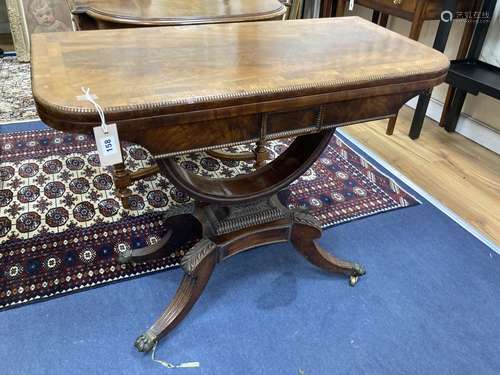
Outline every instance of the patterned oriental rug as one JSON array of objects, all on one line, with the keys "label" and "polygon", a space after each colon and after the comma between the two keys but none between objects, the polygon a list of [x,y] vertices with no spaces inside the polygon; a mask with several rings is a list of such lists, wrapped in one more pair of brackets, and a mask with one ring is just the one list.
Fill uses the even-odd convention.
[{"label": "patterned oriental rug", "polygon": [[[169,229],[171,222],[164,222],[162,212],[173,207],[190,203],[189,197],[178,191],[162,176],[147,179],[133,185],[132,210],[123,210],[113,192],[110,170],[100,168],[93,139],[87,136],[66,134],[48,130],[0,134],[0,309],[16,306],[58,295],[161,270],[177,265],[182,254],[197,238],[190,238],[192,232],[186,227],[182,244],[173,242],[166,258],[133,265],[121,265],[116,261],[120,252],[153,244]],[[301,206],[311,208],[324,227],[419,203],[389,178],[378,171],[335,136],[322,156],[311,169],[292,185],[289,203],[291,207]],[[18,64],[14,56],[0,58],[0,122],[12,122],[36,118],[36,111],[31,93],[30,64]],[[218,177],[229,177],[252,170],[252,164],[215,160],[202,152],[177,159],[184,167],[202,175]],[[133,170],[152,164],[152,159],[146,150],[134,145],[128,145],[124,154],[126,165]],[[276,141],[270,144],[270,151],[276,155],[285,148],[287,143]]]},{"label": "patterned oriental rug", "polygon": [[[139,248],[157,242],[169,228],[169,224],[162,220],[162,212],[177,205],[190,204],[190,198],[178,190],[163,176],[156,176],[136,183],[132,188],[131,210],[123,210],[114,194],[110,170],[101,168],[93,139],[89,136],[65,134],[51,130],[0,134],[0,309],[14,306],[114,281],[162,270],[177,265],[181,255],[198,239],[190,238],[179,247],[173,246],[167,257],[133,265],[117,263],[118,255],[128,249]],[[289,206],[310,208],[325,228],[334,225],[382,212],[418,204],[415,199],[358,155],[338,138],[334,137],[320,159],[299,179],[290,186]],[[205,176],[228,177],[251,171],[253,165],[245,162],[220,161],[202,153],[178,157],[178,162],[185,168]],[[124,153],[126,166],[134,170],[153,163],[152,157],[140,146],[128,144]],[[287,146],[283,141],[272,141],[269,148],[275,156]]]}]

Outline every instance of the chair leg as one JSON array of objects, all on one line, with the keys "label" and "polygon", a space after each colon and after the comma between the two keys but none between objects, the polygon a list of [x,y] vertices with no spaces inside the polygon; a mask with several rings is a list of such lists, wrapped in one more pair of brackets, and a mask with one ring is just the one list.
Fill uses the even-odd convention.
[{"label": "chair leg", "polygon": [[418,41],[422,28],[423,24],[423,20],[414,20],[412,24],[409,36],[411,39],[416,40]]},{"label": "chair leg", "polygon": [[346,0],[338,0],[336,11],[336,17],[343,17],[345,14]]},{"label": "chair leg", "polygon": [[424,20],[423,18],[424,10],[425,7],[427,3],[426,1],[421,1],[417,2],[417,7],[413,17],[412,23],[409,36],[411,39],[416,40],[418,41],[422,28]]},{"label": "chair leg", "polygon": [[456,89],[456,92],[453,98],[449,112],[446,114],[445,129],[449,132],[454,132],[456,128],[466,97],[467,93],[465,90]]},{"label": "chair leg", "polygon": [[379,24],[381,26],[385,28],[387,27],[389,15],[386,13],[382,13],[380,17]]},{"label": "chair leg", "polygon": [[443,107],[443,109],[439,124],[440,127],[444,127],[446,122],[447,114],[449,113],[452,103],[454,97],[456,92],[456,88],[450,85],[448,89],[445,101]]},{"label": "chair leg", "polygon": [[424,121],[426,116],[426,112],[430,101],[431,96],[431,92],[429,92],[420,96],[418,102],[412,122],[411,129],[410,127],[409,137],[414,140],[419,138]]},{"label": "chair leg", "polygon": [[[476,24],[475,22],[466,22],[464,30],[456,58],[458,60],[466,58],[471,42],[474,32]],[[450,85],[448,89],[446,99],[444,105],[442,114],[439,125],[440,127],[444,127],[447,120],[447,115],[450,111],[454,96],[456,92],[456,88]],[[473,10],[479,10],[479,8],[481,1],[476,1]]]},{"label": "chair leg", "polygon": [[333,0],[323,0],[322,3],[321,9],[320,18],[331,17],[332,17],[333,5]]},{"label": "chair leg", "polygon": [[379,23],[380,13],[379,11],[375,10],[373,10],[372,17],[372,22],[376,24],[378,24]]},{"label": "chair leg", "polygon": [[386,130],[386,134],[388,135],[392,135],[395,128],[396,123],[397,119],[397,114],[396,116],[389,119],[389,122]]}]

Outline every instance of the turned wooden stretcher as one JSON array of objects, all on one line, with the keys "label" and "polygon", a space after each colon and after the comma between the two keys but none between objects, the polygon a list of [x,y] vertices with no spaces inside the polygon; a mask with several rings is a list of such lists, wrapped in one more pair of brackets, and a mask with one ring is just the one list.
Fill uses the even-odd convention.
[{"label": "turned wooden stretcher", "polygon": [[[138,338],[135,347],[145,352],[182,320],[202,292],[216,263],[227,257],[257,246],[289,240],[312,263],[327,270],[347,274],[353,285],[365,271],[360,265],[340,260],[319,247],[316,241],[322,233],[317,220],[303,210],[288,210],[275,195],[307,170],[326,146],[337,127],[393,116],[405,102],[444,81],[449,63],[444,55],[418,43],[356,17],[343,18],[140,29],[105,30],[76,33],[33,34],[32,63],[33,92],[40,118],[53,128],[74,133],[89,133],[101,123],[93,105],[77,99],[82,86],[91,88],[104,110],[107,120],[117,124],[120,138],[146,147],[158,160],[157,166],[131,174],[122,164],[115,166],[115,182],[118,196],[127,204],[128,186],[136,180],[160,171],[178,188],[188,193],[197,203],[186,211],[199,221],[202,240],[186,253],[181,262],[185,275],[171,304],[147,332]],[[274,161],[250,174],[226,179],[211,179],[193,174],[176,165],[173,155],[283,137],[296,137],[292,144]],[[162,245],[129,253],[122,261],[139,260],[161,251]]]}]

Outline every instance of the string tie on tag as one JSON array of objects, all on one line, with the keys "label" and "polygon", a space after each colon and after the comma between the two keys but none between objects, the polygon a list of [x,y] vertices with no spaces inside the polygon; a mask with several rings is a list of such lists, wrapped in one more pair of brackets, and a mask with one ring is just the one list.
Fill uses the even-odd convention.
[{"label": "string tie on tag", "polygon": [[151,359],[155,362],[160,364],[165,367],[170,369],[173,368],[196,368],[200,367],[200,363],[198,362],[187,362],[179,364],[180,365],[175,365],[169,362],[155,358],[156,354],[157,342],[155,342],[152,352],[152,354]]},{"label": "string tie on tag", "polygon": [[85,89],[84,87],[81,87],[83,94],[82,96],[78,96],[77,99],[80,100],[85,100],[91,103],[95,108],[100,118],[101,122],[101,126],[104,133],[104,134],[108,134],[109,130],[106,122],[104,112],[102,108],[94,99],[98,98],[90,93],[90,88]]},{"label": "string tie on tag", "polygon": [[100,126],[93,127],[94,134],[101,167],[111,166],[122,163],[123,161],[117,127],[116,123],[107,124],[106,121],[104,111],[100,105],[97,102],[98,97],[90,93],[90,88],[81,87],[83,94],[75,98],[80,101],[88,101],[94,106],[99,116],[101,122]]}]

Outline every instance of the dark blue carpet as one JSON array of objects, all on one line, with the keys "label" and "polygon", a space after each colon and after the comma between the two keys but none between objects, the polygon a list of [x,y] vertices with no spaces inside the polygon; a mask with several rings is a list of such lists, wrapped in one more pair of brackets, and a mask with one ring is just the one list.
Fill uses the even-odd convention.
[{"label": "dark blue carpet", "polygon": [[133,342],[161,312],[175,291],[181,276],[181,270],[168,271],[6,311],[0,313],[0,374],[164,374],[170,372],[196,374],[299,374],[300,369],[305,374],[500,374],[500,257],[423,199],[422,205],[374,216],[326,230],[320,242],[337,255],[363,263],[369,272],[353,289],[344,277],[330,275],[311,266],[287,244],[274,245],[241,254],[219,264],[206,290],[185,321],[158,346],[157,356],[172,362],[200,361],[200,369],[168,370],[134,350]]},{"label": "dark blue carpet", "polygon": [[34,120],[32,121],[26,121],[21,123],[3,124],[0,125],[0,134],[5,134],[13,132],[22,131],[31,131],[42,130],[46,130],[49,128],[45,124],[38,120]]}]

